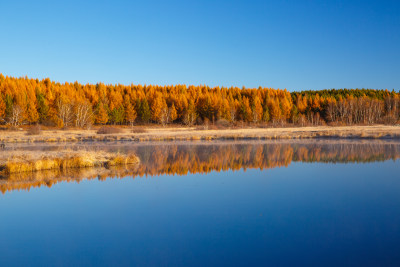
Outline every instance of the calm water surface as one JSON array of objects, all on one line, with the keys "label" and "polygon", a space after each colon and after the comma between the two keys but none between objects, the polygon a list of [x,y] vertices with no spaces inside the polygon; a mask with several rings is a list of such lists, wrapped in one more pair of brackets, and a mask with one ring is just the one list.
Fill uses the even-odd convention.
[{"label": "calm water surface", "polygon": [[[54,266],[61,265],[84,266],[92,265],[181,266],[263,266],[358,265],[365,266],[400,265],[400,145],[396,143],[322,142],[315,143],[279,143],[207,144],[185,145],[181,144],[131,146],[121,145],[109,146],[102,149],[135,151],[142,160],[142,165],[128,170],[115,170],[114,178],[86,174],[45,174],[32,177],[14,177],[2,179],[0,186],[3,192],[0,196],[0,266]],[[17,149],[38,149],[30,147]]]}]

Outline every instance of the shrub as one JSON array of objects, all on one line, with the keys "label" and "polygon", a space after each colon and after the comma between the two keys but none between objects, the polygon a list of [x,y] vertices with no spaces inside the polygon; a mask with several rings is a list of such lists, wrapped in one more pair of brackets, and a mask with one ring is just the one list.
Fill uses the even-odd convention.
[{"label": "shrub", "polygon": [[41,129],[40,125],[34,125],[36,126],[31,126],[31,127],[27,129],[27,135],[37,135],[41,134]]},{"label": "shrub", "polygon": [[122,129],[121,128],[113,127],[108,127],[104,126],[100,128],[97,132],[97,134],[115,134],[122,133]]},{"label": "shrub", "polygon": [[219,128],[226,128],[230,126],[230,122],[225,119],[219,119],[216,123],[216,124],[218,127]]},{"label": "shrub", "polygon": [[148,131],[143,127],[132,127],[131,133],[145,133]]}]

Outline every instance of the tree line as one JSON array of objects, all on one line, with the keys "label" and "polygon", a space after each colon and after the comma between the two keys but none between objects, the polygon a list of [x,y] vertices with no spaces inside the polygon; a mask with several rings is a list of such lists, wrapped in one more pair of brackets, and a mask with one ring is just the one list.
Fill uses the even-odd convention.
[{"label": "tree line", "polygon": [[175,85],[168,86],[146,85],[108,85],[101,83],[94,84],[60,83],[52,81],[48,78],[40,80],[25,77],[15,78],[0,74],[0,123],[15,126],[23,124],[40,124],[61,127],[89,127],[93,124],[100,125],[110,124],[127,125],[154,123],[165,125],[172,123],[179,123],[187,125],[216,123],[222,121],[234,124],[240,122],[244,123],[280,125],[290,123],[302,126],[309,125],[336,124],[349,125],[353,124],[398,123],[400,112],[400,98],[398,92],[385,90],[361,89],[350,89],[292,92],[285,90],[259,87],[255,89],[232,87],[219,87]]}]

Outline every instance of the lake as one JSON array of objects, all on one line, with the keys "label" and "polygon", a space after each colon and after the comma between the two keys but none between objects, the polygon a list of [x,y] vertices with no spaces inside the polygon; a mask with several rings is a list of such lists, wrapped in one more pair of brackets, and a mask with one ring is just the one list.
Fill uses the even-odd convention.
[{"label": "lake", "polygon": [[62,148],[136,152],[142,163],[127,168],[71,170],[63,173],[51,171],[17,175],[0,179],[0,266],[107,266],[111,265],[124,266],[297,266],[323,265],[400,266],[400,141],[356,141],[312,140],[314,141],[214,142],[129,144],[124,143],[59,145],[17,145],[10,149],[23,150],[56,150]]}]

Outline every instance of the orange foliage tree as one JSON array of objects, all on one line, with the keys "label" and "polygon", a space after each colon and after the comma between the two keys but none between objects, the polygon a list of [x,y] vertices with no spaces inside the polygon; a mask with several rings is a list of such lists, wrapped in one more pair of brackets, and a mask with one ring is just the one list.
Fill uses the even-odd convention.
[{"label": "orange foliage tree", "polygon": [[107,85],[102,83],[83,85],[77,82],[71,83],[59,83],[46,79],[41,80],[24,77],[16,78],[0,74],[0,123],[18,125],[22,123],[31,124],[39,123],[49,125],[85,127],[92,122],[96,124],[125,124],[132,125],[137,119],[141,123],[160,123],[164,125],[172,122],[190,125],[203,121],[213,123],[218,120],[226,120],[233,124],[239,121],[256,123],[263,122],[272,122],[273,124],[296,123],[300,125],[332,123],[347,124],[369,124],[380,123],[395,124],[399,122],[400,110],[400,97],[398,92],[385,90],[359,89],[347,89],[294,92],[290,93],[286,90],[267,88],[250,89],[246,88],[174,85],[168,86],[146,85]]}]

